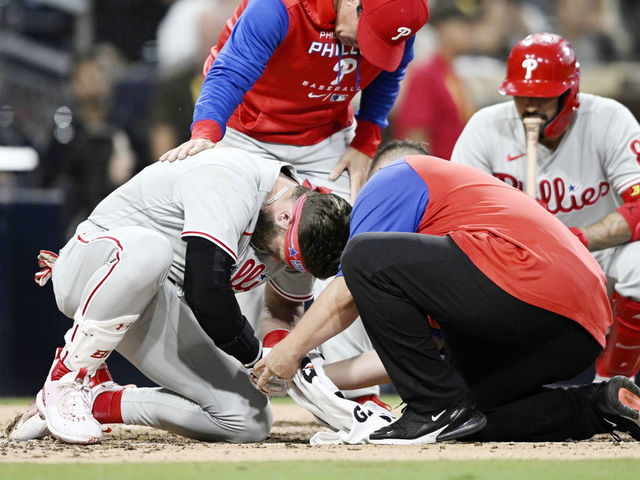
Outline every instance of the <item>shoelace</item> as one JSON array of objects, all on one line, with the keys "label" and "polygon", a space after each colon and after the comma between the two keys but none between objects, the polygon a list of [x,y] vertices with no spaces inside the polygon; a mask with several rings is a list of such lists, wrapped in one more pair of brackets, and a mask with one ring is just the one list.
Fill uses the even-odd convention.
[{"label": "shoelace", "polygon": [[77,378],[70,382],[66,382],[59,384],[58,388],[60,393],[60,402],[64,410],[71,418],[76,418],[88,415],[91,416],[91,394],[89,386],[89,378],[86,376],[81,380]]}]

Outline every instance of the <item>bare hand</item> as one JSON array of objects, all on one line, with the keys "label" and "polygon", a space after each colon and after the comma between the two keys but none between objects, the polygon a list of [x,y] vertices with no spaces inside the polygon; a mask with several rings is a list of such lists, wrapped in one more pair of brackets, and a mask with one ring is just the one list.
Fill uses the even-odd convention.
[{"label": "bare hand", "polygon": [[206,138],[195,138],[197,139],[192,139],[169,151],[162,155],[159,159],[159,161],[167,161],[172,162],[177,159],[182,160],[188,156],[194,155],[202,151],[215,147],[216,143]]},{"label": "bare hand", "polygon": [[331,172],[328,178],[332,181],[336,180],[345,169],[349,171],[351,195],[351,204],[353,204],[358,193],[366,182],[368,172],[372,159],[365,154],[349,146],[346,151],[342,156]]},{"label": "bare hand", "polygon": [[296,355],[291,353],[291,350],[286,347],[281,346],[287,342],[283,341],[275,345],[272,350],[254,366],[254,372],[259,375],[256,383],[258,389],[264,391],[271,377],[275,376],[284,380],[291,380],[298,369],[300,360]]}]

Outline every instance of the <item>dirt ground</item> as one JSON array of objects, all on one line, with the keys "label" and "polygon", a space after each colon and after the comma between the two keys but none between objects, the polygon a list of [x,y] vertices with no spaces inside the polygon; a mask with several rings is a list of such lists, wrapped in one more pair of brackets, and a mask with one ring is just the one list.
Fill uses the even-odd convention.
[{"label": "dirt ground", "polygon": [[76,446],[64,444],[49,437],[44,439],[25,442],[13,442],[7,438],[6,429],[22,408],[15,406],[0,406],[0,462],[48,462],[52,463],[71,462],[151,462],[174,461],[240,461],[289,460],[352,460],[383,461],[387,460],[484,459],[543,459],[640,458],[640,444],[625,436],[619,442],[607,435],[596,438],[591,441],[551,443],[449,443],[409,446],[357,445],[338,445],[312,446],[307,442],[311,436],[325,427],[315,421],[311,414],[296,405],[274,405],[275,422],[271,437],[262,443],[248,445],[212,444],[191,440],[147,427],[114,426],[112,432],[105,434],[103,444],[91,446]]}]

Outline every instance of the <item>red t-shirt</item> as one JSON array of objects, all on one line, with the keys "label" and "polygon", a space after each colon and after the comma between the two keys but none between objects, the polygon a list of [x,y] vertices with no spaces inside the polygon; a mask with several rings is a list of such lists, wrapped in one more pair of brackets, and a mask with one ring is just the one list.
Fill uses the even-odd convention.
[{"label": "red t-shirt", "polygon": [[606,277],[596,260],[567,227],[527,195],[486,173],[471,167],[428,156],[409,156],[377,172],[359,194],[354,206],[351,219],[351,236],[368,231],[401,231],[443,236],[449,235],[475,265],[502,290],[527,303],[559,314],[574,320],[584,327],[601,345],[605,346],[605,333],[613,318],[606,290]]},{"label": "red t-shirt", "polygon": [[[426,62],[414,65],[407,77],[406,89],[398,101],[397,107],[393,117],[394,137],[399,138],[407,138],[412,130],[420,131],[427,136],[429,153],[439,158],[450,159],[454,146],[464,127],[467,119],[463,113],[465,105],[459,108],[450,89],[456,87],[460,97],[465,87],[461,81],[454,73],[449,62],[439,55],[435,55]],[[467,98],[459,98],[458,101],[464,102]],[[471,110],[470,103],[467,107]]]}]

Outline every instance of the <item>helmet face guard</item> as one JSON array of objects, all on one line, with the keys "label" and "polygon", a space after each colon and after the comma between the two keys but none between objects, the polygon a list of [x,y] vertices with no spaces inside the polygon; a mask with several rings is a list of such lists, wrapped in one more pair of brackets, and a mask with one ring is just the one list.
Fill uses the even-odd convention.
[{"label": "helmet face guard", "polygon": [[554,139],[562,135],[573,119],[579,106],[578,96],[579,86],[579,64],[576,60],[575,54],[569,43],[557,34],[541,33],[529,35],[515,45],[510,54],[507,61],[507,74],[498,91],[502,95],[549,98],[563,96],[558,113],[554,117],[544,128],[543,136],[550,139]]}]

